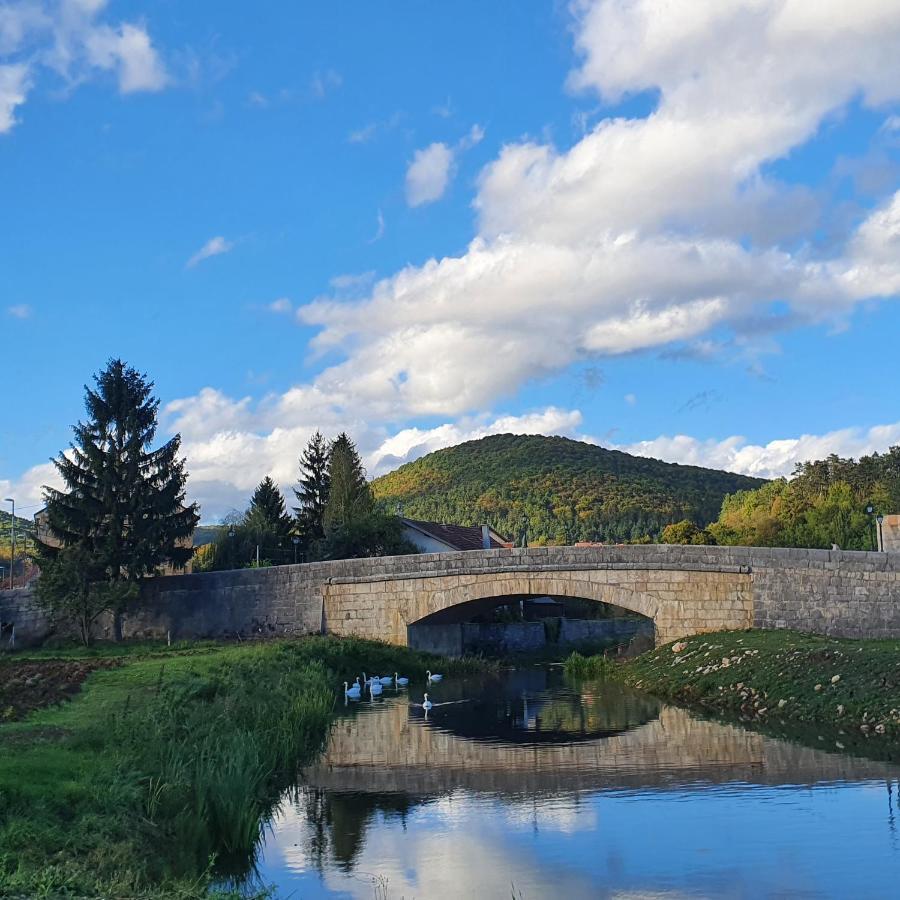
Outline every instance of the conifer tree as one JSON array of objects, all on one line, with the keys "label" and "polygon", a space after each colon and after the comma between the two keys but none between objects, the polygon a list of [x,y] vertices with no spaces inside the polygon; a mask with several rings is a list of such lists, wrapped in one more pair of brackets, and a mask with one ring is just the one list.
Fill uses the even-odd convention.
[{"label": "conifer tree", "polygon": [[346,433],[342,432],[331,444],[328,470],[330,486],[328,499],[324,513],[324,525],[326,531],[346,527],[367,517],[372,511],[374,503],[370,488],[366,480],[365,471],[355,445]]},{"label": "conifer tree", "polygon": [[[37,541],[42,569],[52,565],[63,549],[77,553],[88,582],[135,585],[140,578],[152,574],[168,562],[181,567],[192,557],[192,546],[183,546],[199,519],[196,504],[184,505],[186,476],[183,459],[178,458],[181,436],[177,435],[156,449],[150,448],[156,435],[159,400],[152,396],[153,382],[116,358],[95,379],[95,389],[85,387],[86,420],[74,426],[74,440],[67,453],[62,453],[53,461],[66,487],[62,490],[45,487],[47,526],[55,545]],[[124,591],[119,596],[134,596]]]},{"label": "conifer tree", "polygon": [[294,509],[299,534],[307,545],[324,538],[324,516],[329,494],[329,449],[326,441],[320,432],[316,430],[299,460],[300,475],[294,493],[300,505]]},{"label": "conifer tree", "polygon": [[243,527],[260,548],[260,557],[277,564],[285,562],[288,551],[288,545],[293,525],[291,517],[287,514],[284,499],[277,485],[270,476],[266,476],[256,488],[250,502],[250,506],[244,519]]},{"label": "conifer tree", "polygon": [[289,535],[291,528],[291,520],[287,513],[284,499],[277,485],[270,476],[266,476],[257,487],[252,495],[247,516],[249,522],[255,522],[265,523],[269,530],[279,534]]}]

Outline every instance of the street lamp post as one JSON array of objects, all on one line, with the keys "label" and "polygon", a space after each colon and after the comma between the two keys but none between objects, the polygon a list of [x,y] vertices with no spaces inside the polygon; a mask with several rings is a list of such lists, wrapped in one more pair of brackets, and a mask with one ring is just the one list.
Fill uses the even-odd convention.
[{"label": "street lamp post", "polygon": [[877,535],[878,551],[882,553],[884,549],[883,544],[883,515],[880,514],[876,516],[877,530]]},{"label": "street lamp post", "polygon": [[10,591],[13,587],[14,569],[16,545],[16,537],[15,502],[14,498],[4,498],[4,502],[9,502],[12,506],[11,533],[11,546],[10,569]]},{"label": "street lamp post", "polygon": [[292,541],[294,549],[294,563],[296,566],[297,562],[298,546],[300,542],[300,538],[296,535],[292,537]]},{"label": "street lamp post", "polygon": [[236,568],[235,567],[235,551],[234,544],[235,530],[233,526],[228,530],[230,552],[229,554],[231,559],[232,565],[232,569]]},{"label": "street lamp post", "polygon": [[870,502],[865,508],[866,515],[872,516],[873,540],[873,549],[877,548],[877,525],[874,518],[874,507]]}]

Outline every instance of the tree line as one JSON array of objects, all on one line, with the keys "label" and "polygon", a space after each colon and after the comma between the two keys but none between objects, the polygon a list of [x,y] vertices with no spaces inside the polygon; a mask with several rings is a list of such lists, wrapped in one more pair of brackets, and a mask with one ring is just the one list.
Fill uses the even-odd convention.
[{"label": "tree line", "polygon": [[893,446],[883,454],[875,453],[855,459],[831,455],[823,460],[799,463],[790,479],[775,479],[754,490],[737,491],[725,497],[717,520],[705,527],[689,519],[683,519],[663,529],[662,542],[681,543],[818,548],[828,549],[834,544],[847,550],[874,550],[877,546],[875,515],[900,511],[900,446]]},{"label": "tree line", "polygon": [[400,519],[377,508],[356,445],[345,432],[328,442],[318,430],[310,439],[299,460],[298,482],[294,490],[297,504],[290,515],[284,499],[272,477],[266,476],[255,489],[246,511],[230,516],[211,543],[198,549],[195,566],[200,570],[216,570],[313,561],[403,554],[417,551],[403,536]]}]

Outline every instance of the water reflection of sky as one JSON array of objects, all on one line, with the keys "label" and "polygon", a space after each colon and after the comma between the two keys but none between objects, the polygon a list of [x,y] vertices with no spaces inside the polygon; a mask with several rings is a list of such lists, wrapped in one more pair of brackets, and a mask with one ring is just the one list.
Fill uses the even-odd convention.
[{"label": "water reflection of sky", "polygon": [[[711,783],[693,769],[697,783],[669,783],[651,768],[646,746],[639,757],[647,775],[643,788],[632,779],[626,788],[523,794],[474,791],[462,785],[427,796],[398,793],[343,792],[333,784],[303,787],[274,820],[258,865],[261,882],[275,886],[278,897],[402,897],[426,900],[467,897],[577,898],[724,897],[900,897],[900,840],[895,829],[897,776],[888,766],[885,779],[873,779],[873,763],[859,761],[859,780],[854,780],[852,761],[840,760],[841,779],[814,785],[765,783]],[[808,781],[811,771],[830,772],[835,756],[806,750],[795,781]],[[705,723],[721,757],[730,740],[742,741],[740,730]],[[383,706],[373,716],[407,716],[407,711]],[[363,723],[352,737],[382,733]],[[435,728],[414,720],[405,728]],[[545,752],[532,746],[515,749],[522,753]],[[792,781],[789,771],[773,780]],[[427,757],[433,747],[418,744]]]}]

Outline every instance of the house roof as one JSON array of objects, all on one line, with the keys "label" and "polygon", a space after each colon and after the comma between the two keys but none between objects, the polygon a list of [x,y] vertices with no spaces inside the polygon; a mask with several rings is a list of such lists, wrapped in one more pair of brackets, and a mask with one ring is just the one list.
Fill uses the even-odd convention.
[{"label": "house roof", "polygon": [[[467,526],[420,521],[402,518],[402,522],[407,526],[416,530],[457,550],[474,550],[483,549],[482,540],[482,526]],[[510,542],[490,528],[491,549],[497,549],[511,546]]]}]

